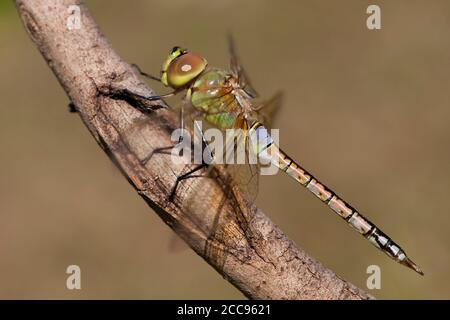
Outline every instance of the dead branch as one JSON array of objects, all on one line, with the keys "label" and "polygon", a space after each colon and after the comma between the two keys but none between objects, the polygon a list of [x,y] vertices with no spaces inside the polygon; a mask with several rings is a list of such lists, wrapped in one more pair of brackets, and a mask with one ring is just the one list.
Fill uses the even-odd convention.
[{"label": "dead branch", "polygon": [[[160,147],[172,145],[170,134],[178,125],[177,115],[162,105],[137,100],[123,93],[125,89],[150,96],[153,92],[130,65],[118,56],[99,29],[82,1],[66,0],[16,0],[17,9],[28,33],[55,74],[84,123],[102,148],[117,165],[131,184],[150,206],[192,249],[249,298],[256,299],[370,299],[370,295],[341,279],[297,247],[257,207],[244,207],[236,189],[232,198],[227,194],[220,179],[189,179],[181,184],[175,201],[168,201],[168,196],[178,176],[185,168],[172,162],[169,155],[156,154],[144,165],[141,160]],[[67,26],[70,6],[75,4],[81,9],[81,28],[71,30]],[[138,110],[143,107],[152,107],[156,110],[147,115]],[[192,191],[203,189],[202,196],[192,197]]]}]

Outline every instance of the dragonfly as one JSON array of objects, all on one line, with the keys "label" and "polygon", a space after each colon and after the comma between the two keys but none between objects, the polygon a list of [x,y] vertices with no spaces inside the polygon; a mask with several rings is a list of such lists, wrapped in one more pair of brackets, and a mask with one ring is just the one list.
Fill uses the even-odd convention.
[{"label": "dragonfly", "polygon": [[[144,72],[134,65],[142,75],[161,82],[164,86],[173,89],[168,94],[147,96],[135,94],[138,98],[154,101],[161,100],[182,93],[184,94],[183,102],[188,104],[208,123],[214,127],[221,129],[240,129],[241,134],[237,143],[244,143],[246,152],[253,152],[257,158],[268,161],[290,177],[313,194],[349,225],[378,249],[395,261],[413,270],[421,275],[425,275],[419,266],[412,261],[401,247],[372,222],[301,166],[291,157],[280,148],[269,133],[269,114],[281,101],[279,94],[265,103],[257,103],[259,95],[252,85],[237,56],[233,40],[229,37],[229,49],[230,57],[229,70],[209,67],[206,59],[201,55],[180,47],[174,47],[162,65],[160,77],[153,76]],[[178,177],[171,196],[175,195],[179,183],[201,169],[215,164],[203,163]],[[257,165],[253,165],[253,173],[247,175],[247,186],[243,187],[250,194],[254,193],[249,186],[257,175],[258,169]],[[184,127],[183,107],[180,116],[180,127]]]}]

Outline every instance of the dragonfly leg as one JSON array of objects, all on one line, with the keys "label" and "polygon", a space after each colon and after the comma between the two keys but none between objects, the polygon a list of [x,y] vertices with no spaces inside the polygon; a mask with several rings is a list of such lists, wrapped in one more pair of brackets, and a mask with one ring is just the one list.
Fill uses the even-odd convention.
[{"label": "dragonfly leg", "polygon": [[[154,149],[151,153],[141,160],[141,163],[144,165],[152,158],[155,153],[167,154],[171,154],[171,151],[167,151],[172,149],[176,146],[175,145],[171,145],[171,146],[162,147]],[[184,129],[185,131],[184,124],[184,110],[183,105],[180,110],[180,127],[181,133],[178,139],[178,143],[182,143],[184,135]]]},{"label": "dragonfly leg", "polygon": [[[183,141],[185,133],[185,123],[184,114],[185,102],[183,102],[182,104],[181,102],[180,113],[180,123],[179,121],[180,134],[178,138],[178,144],[181,144]],[[177,145],[172,145],[170,146],[169,146],[158,148],[154,150],[147,156],[143,159],[142,158],[141,163],[145,165],[155,153],[170,154],[172,153],[166,150],[174,149],[173,148]],[[202,130],[201,132],[202,140],[203,144],[206,144],[206,141],[204,137]],[[210,148],[206,145],[206,149],[207,147],[208,149]]]},{"label": "dragonfly leg", "polygon": [[178,176],[175,184],[169,196],[169,200],[172,201],[173,201],[176,193],[176,191],[180,182],[186,179],[193,177],[193,174],[209,166],[207,163],[201,163],[203,164],[198,165],[187,172],[186,173],[179,176]]},{"label": "dragonfly leg", "polygon": [[180,113],[180,128],[181,132],[178,143],[179,142],[180,144],[183,140],[185,127],[184,120],[184,103],[181,104]]},{"label": "dragonfly leg", "polygon": [[[107,95],[116,100],[123,100],[127,102],[134,107],[142,112],[147,113],[151,113],[156,110],[167,107],[167,105],[163,99],[164,98],[172,96],[179,92],[175,91],[162,95],[145,95],[134,92],[126,88],[115,88]],[[154,101],[157,103],[148,104],[143,101]],[[160,101],[161,103],[156,102]]]},{"label": "dragonfly leg", "polygon": [[159,81],[157,82],[161,82],[161,80],[160,78],[149,74],[143,71],[142,70],[138,65],[133,63],[133,64],[130,65],[135,68],[140,74],[141,75],[152,80]]},{"label": "dragonfly leg", "polygon": [[158,153],[161,154],[171,154],[171,151],[167,151],[174,148],[174,144],[170,146],[162,147],[154,149],[151,153],[141,160],[140,159],[141,164],[145,166],[149,160],[153,157],[153,155]]},{"label": "dragonfly leg", "polygon": [[[140,161],[144,165],[148,162],[155,153],[167,154],[171,154],[171,151],[167,151],[172,149],[176,146],[174,145],[170,145],[172,146],[161,147],[154,150],[148,155],[145,158]],[[183,103],[180,109],[180,131],[181,129],[180,135],[178,139],[178,144],[182,143],[185,132],[184,113],[184,108]]]},{"label": "dragonfly leg", "polygon": [[[195,177],[198,177],[193,175],[193,174],[205,168],[208,168],[206,175],[210,175],[209,174],[213,166],[211,165],[213,161],[213,154],[207,142],[202,129],[198,125],[198,123],[194,121],[194,125],[196,129],[200,131],[201,136],[202,140],[202,145],[204,148],[203,150],[207,152],[209,158],[206,159],[202,158],[202,163],[192,169],[186,173],[179,176],[178,177],[169,197],[170,202],[171,200],[172,202],[176,193],[176,190],[180,182],[188,178]],[[182,124],[181,128],[184,129],[184,120],[181,120]],[[183,119],[183,114],[181,114],[181,119]]]},{"label": "dragonfly leg", "polygon": [[161,100],[165,98],[173,96],[177,93],[179,93],[177,91],[173,91],[166,94],[160,95],[153,95],[149,96],[136,93],[131,91],[127,89],[124,89],[123,92],[124,93],[127,95],[132,96],[145,100],[152,101],[156,101]]}]

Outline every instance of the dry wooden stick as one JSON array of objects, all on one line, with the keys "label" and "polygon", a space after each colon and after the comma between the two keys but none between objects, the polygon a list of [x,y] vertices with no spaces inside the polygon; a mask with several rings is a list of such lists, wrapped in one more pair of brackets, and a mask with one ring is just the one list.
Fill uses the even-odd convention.
[{"label": "dry wooden stick", "polygon": [[[72,105],[101,147],[117,165],[131,184],[157,214],[201,256],[222,275],[248,297],[255,299],[370,299],[370,295],[341,279],[297,247],[256,207],[243,205],[238,191],[233,188],[227,189],[218,172],[217,179],[198,178],[185,180],[180,186],[174,201],[168,201],[168,196],[175,183],[177,175],[186,170],[184,165],[172,162],[170,156],[155,152],[159,148],[173,145],[169,137],[178,124],[177,115],[163,105],[138,100],[126,94],[126,90],[147,95],[154,94],[133,68],[119,57],[108,42],[81,1],[67,0],[16,0],[16,6],[25,27],[69,97]],[[69,28],[67,23],[72,5],[78,6],[81,14],[81,28]],[[135,107],[155,109],[146,115]],[[141,160],[154,152],[153,156],[145,165]],[[233,190],[232,197],[227,190]]]}]

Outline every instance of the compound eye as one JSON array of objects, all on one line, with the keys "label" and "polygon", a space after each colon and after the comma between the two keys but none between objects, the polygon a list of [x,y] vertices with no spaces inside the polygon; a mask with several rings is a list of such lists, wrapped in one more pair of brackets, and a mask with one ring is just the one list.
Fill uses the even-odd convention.
[{"label": "compound eye", "polygon": [[204,71],[207,65],[207,61],[201,56],[197,54],[188,52],[180,56],[172,61],[169,66],[167,70],[167,79],[170,86],[174,88],[179,88],[184,86],[188,84],[200,74]]},{"label": "compound eye", "polygon": [[172,48],[170,55],[174,58],[175,58],[184,54],[188,53],[187,49],[184,49],[178,46],[176,46]]}]

